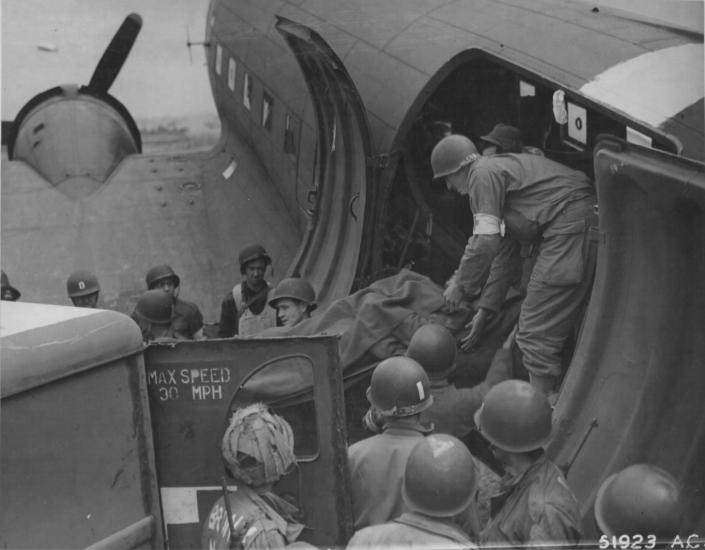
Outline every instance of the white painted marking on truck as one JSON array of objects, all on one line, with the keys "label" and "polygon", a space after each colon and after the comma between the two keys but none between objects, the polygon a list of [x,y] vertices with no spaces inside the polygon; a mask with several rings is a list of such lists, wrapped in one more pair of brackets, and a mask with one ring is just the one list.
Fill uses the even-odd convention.
[{"label": "white painted marking on truck", "polygon": [[[164,525],[200,523],[198,511],[197,491],[222,491],[222,487],[218,486],[199,486],[195,487],[160,487]],[[228,486],[228,491],[237,491],[237,486]]]}]

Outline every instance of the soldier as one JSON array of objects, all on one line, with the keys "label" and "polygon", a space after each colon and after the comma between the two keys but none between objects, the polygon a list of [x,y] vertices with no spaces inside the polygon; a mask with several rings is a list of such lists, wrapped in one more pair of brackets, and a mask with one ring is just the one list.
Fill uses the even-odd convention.
[{"label": "soldier", "polygon": [[173,299],[173,316],[171,329],[174,337],[180,339],[198,340],[203,338],[203,317],[197,305],[179,298],[180,284],[180,278],[169,265],[157,265],[148,271],[146,277],[146,283],[149,290],[160,289],[167,293]]},{"label": "soldier", "polygon": [[[595,519],[599,528],[605,535],[612,536],[628,535],[655,536],[660,543],[671,543],[678,534],[684,511],[680,487],[677,481],[671,474],[656,466],[649,464],[634,464],[617,473],[610,476],[602,483],[598,491],[594,508]],[[644,544],[652,542],[645,539]]]},{"label": "soldier", "polygon": [[483,142],[482,155],[487,156],[494,154],[511,153],[521,153],[523,146],[520,130],[513,126],[502,123],[497,123],[490,133],[480,138]]},{"label": "soldier", "polygon": [[[538,254],[520,312],[517,342],[532,385],[547,394],[556,393],[561,374],[561,354],[574,326],[590,285],[592,263],[587,255],[590,250],[585,241],[594,216],[595,192],[586,175],[541,156],[528,154],[509,154],[481,157],[472,142],[464,136],[452,135],[440,141],[432,151],[431,160],[435,178],[444,177],[448,188],[468,197],[474,220],[474,228],[456,272],[443,294],[450,312],[458,310],[467,300],[479,295],[483,288],[499,281],[508,284],[507,271],[516,267],[521,242],[538,244]],[[482,305],[473,319],[471,333],[481,334],[489,313]],[[507,293],[505,288],[496,293],[502,297]]]},{"label": "soldier", "polygon": [[226,497],[221,497],[216,501],[203,525],[201,548],[216,549],[240,548],[245,550],[252,549],[281,548],[294,541],[305,527],[294,518],[299,512],[297,508],[272,492],[272,486],[295,466],[294,439],[291,427],[282,417],[269,412],[264,404],[256,403],[235,411],[222,440],[222,453],[228,474],[237,482],[237,491],[228,491]]},{"label": "soldier", "polygon": [[470,388],[458,388],[447,380],[455,369],[456,351],[456,342],[449,330],[439,324],[429,324],[421,327],[413,334],[406,355],[417,361],[425,370],[429,377],[433,404],[421,414],[421,420],[426,425],[434,425],[434,433],[446,433],[461,438],[469,433],[474,427],[473,416],[482,404],[482,399],[491,387],[512,377],[512,365],[511,346],[516,329],[510,335],[502,347],[497,351],[484,382]]},{"label": "soldier", "polygon": [[310,317],[312,311],[316,309],[315,297],[315,293],[312,286],[307,280],[300,278],[285,278],[276,287],[268,304],[276,310],[279,323],[284,327],[291,327]]},{"label": "soldier", "polygon": [[524,146],[521,135],[520,130],[513,126],[502,123],[497,123],[490,133],[480,138],[483,142],[482,155],[487,156],[495,154],[514,153],[526,153],[544,156],[543,150],[533,146]]},{"label": "soldier", "polygon": [[242,336],[250,336],[261,332],[265,329],[276,326],[276,313],[274,309],[267,306],[271,291],[271,285],[264,279],[267,266],[271,265],[272,261],[270,257],[262,246],[258,244],[246,246],[239,254],[240,271],[244,279],[229,292],[222,302],[218,337],[227,338],[238,334]]},{"label": "soldier", "polygon": [[83,270],[79,270],[71,274],[68,278],[66,283],[68,295],[75,307],[97,308],[99,293],[101,289],[96,276],[89,271]]},{"label": "soldier", "polygon": [[477,548],[459,527],[457,521],[472,504],[477,491],[477,476],[472,456],[462,442],[450,435],[435,434],[418,440],[410,454],[405,468],[402,495],[408,510],[392,521],[379,525],[370,526],[356,532],[348,543],[348,548],[379,548],[383,547],[436,548],[452,549],[459,548]]},{"label": "soldier", "polygon": [[580,524],[578,504],[558,467],[545,456],[543,446],[550,440],[552,433],[552,410],[545,395],[526,382],[517,380],[507,380],[496,385],[488,392],[475,416],[476,425],[488,442],[495,457],[503,464],[506,474],[502,481],[500,494],[491,500],[491,519],[481,534],[480,542],[508,546],[574,545],[580,540]]},{"label": "soldier", "polygon": [[139,299],[132,314],[132,317],[141,329],[145,343],[156,340],[173,339],[174,337],[172,330],[173,304],[173,298],[161,289],[153,289],[145,292]]},{"label": "soldier", "polygon": [[1,271],[0,282],[1,289],[0,292],[0,298],[5,301],[17,301],[21,295],[20,291],[11,285],[9,279],[4,270]]},{"label": "soldier", "polygon": [[420,423],[420,414],[432,404],[428,377],[422,367],[412,359],[404,357],[391,357],[379,363],[373,372],[367,395],[368,400],[379,413],[385,417],[382,433],[357,442],[348,448],[348,459],[352,482],[352,498],[354,526],[356,530],[361,528],[386,522],[397,517],[406,510],[401,491],[407,459],[413,447],[429,430]]}]

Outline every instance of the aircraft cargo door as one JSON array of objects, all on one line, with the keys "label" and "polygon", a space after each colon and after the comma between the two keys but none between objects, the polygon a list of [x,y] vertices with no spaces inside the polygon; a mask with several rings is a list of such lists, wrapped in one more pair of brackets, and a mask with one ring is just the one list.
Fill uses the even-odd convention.
[{"label": "aircraft cargo door", "polygon": [[311,97],[317,125],[317,163],[315,169],[315,187],[311,192],[315,197],[315,204],[307,233],[290,270],[310,280],[317,291],[319,305],[325,306],[335,299],[348,295],[357,272],[366,214],[368,189],[372,184],[373,172],[369,164],[372,154],[366,112],[353,82],[341,61],[319,34],[307,27],[278,16],[276,27],[283,36],[294,54],[306,80]]},{"label": "aircraft cargo door", "polygon": [[[297,506],[302,515],[296,519],[306,526],[299,539],[321,547],[344,545],[352,532],[352,524],[341,369],[338,360],[338,338],[330,335],[297,338],[271,338],[188,341],[150,345],[144,353],[155,446],[155,453],[166,539],[171,550],[201,548],[203,528],[213,505],[222,494],[222,479],[234,491],[238,482],[225,474],[220,443],[233,411],[254,402],[263,402],[289,422],[293,432],[297,465],[274,485],[273,491]],[[221,521],[215,531],[224,533],[230,526]]]},{"label": "aircraft cargo door", "polygon": [[556,406],[557,434],[548,451],[567,472],[567,479],[581,505],[585,540],[599,538],[592,515],[597,489],[605,478],[633,463],[650,463],[669,471],[681,484],[686,506],[680,533],[702,533],[705,526],[705,372],[703,360],[705,356],[705,167],[701,164],[652,149],[636,146],[613,137],[600,140],[593,155],[599,207],[600,229],[596,277],[581,336]]}]

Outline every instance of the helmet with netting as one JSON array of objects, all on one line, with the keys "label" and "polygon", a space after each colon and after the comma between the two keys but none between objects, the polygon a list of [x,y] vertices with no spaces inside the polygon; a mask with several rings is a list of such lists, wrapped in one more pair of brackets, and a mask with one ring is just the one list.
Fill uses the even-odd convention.
[{"label": "helmet with netting", "polygon": [[223,458],[232,476],[250,486],[256,487],[276,482],[291,469],[296,462],[294,451],[294,439],[291,427],[285,419],[270,412],[264,403],[256,403],[236,410],[233,415],[222,439],[222,452]]}]

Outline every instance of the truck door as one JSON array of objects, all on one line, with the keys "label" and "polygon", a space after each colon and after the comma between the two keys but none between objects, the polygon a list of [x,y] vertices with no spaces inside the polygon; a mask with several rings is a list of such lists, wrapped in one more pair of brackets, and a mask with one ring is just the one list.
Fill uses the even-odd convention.
[{"label": "truck door", "polygon": [[348,294],[353,286],[354,278],[363,264],[366,251],[362,243],[366,214],[368,189],[373,188],[373,173],[369,161],[373,155],[365,109],[355,85],[340,59],[318,33],[305,26],[282,17],[277,17],[276,27],[294,53],[308,85],[317,125],[317,148],[316,187],[310,191],[315,198],[315,225],[307,234],[298,255],[289,269],[309,279],[316,290],[319,305],[325,306],[332,300]]},{"label": "truck door", "polygon": [[[297,503],[307,527],[299,538],[318,546],[343,545],[352,533],[352,521],[348,473],[342,377],[338,361],[338,342],[336,337],[317,337],[198,341],[151,345],[146,351],[145,360],[155,443],[155,453],[166,537],[170,548],[199,548],[202,524],[215,501],[222,495],[221,480],[225,475],[221,454],[221,440],[232,409],[256,400],[268,403],[273,410],[287,419],[293,428],[298,467],[279,482],[274,489],[279,495]],[[226,483],[234,485],[235,481],[226,477]]]},{"label": "truck door", "polygon": [[555,410],[559,431],[548,452],[568,471],[567,478],[581,504],[586,538],[598,538],[591,512],[599,485],[607,476],[633,463],[649,462],[670,472],[682,483],[686,506],[682,533],[691,533],[705,525],[705,407],[701,391],[705,386],[705,222],[705,167],[700,163],[612,138],[597,143],[594,160],[600,220],[600,241],[595,282],[581,335]]}]

